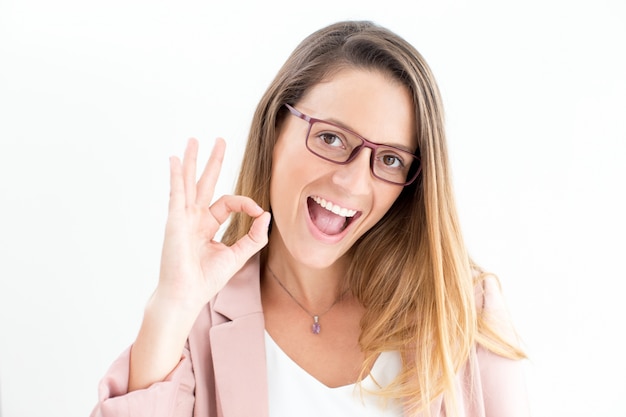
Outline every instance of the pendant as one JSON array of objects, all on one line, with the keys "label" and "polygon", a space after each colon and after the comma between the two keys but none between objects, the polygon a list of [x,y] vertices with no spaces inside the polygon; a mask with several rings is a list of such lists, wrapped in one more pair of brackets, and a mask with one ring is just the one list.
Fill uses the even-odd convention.
[{"label": "pendant", "polygon": [[317,335],[318,334],[320,333],[321,329],[321,327],[319,321],[319,316],[315,315],[314,317],[313,315],[314,322],[312,326],[312,333]]}]

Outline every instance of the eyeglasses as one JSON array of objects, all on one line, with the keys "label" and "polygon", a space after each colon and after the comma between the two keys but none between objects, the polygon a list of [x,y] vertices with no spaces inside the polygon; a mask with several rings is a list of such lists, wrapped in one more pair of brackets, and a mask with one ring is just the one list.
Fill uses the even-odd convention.
[{"label": "eyeglasses", "polygon": [[357,133],[330,122],[314,118],[302,113],[288,104],[284,104],[291,114],[309,123],[306,139],[306,146],[309,151],[322,159],[342,165],[348,164],[355,159],[359,152],[365,148],[371,149],[370,168],[374,177],[392,184],[406,186],[414,182],[421,170],[420,158],[414,154],[396,147],[374,143],[366,139]]}]

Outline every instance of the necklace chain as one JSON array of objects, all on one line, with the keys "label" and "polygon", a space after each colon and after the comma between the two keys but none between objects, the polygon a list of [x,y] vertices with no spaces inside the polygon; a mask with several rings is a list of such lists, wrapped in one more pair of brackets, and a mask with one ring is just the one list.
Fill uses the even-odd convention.
[{"label": "necklace chain", "polygon": [[320,314],[313,314],[298,301],[294,296],[278,278],[271,268],[267,265],[268,270],[279,285],[290,297],[300,308],[313,318],[312,332],[315,334],[319,334],[321,330],[321,326],[319,322],[319,318],[327,313],[341,300],[348,290],[344,291],[341,295],[338,296],[329,308]]}]

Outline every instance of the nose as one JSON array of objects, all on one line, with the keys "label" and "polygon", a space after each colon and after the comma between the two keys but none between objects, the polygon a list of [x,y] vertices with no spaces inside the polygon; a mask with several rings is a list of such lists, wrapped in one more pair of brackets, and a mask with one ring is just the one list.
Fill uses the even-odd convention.
[{"label": "nose", "polygon": [[352,194],[362,194],[367,193],[370,189],[372,181],[375,180],[370,168],[370,162],[372,155],[372,150],[368,148],[363,147],[352,161],[345,165],[336,165],[336,169],[332,180],[338,185],[344,188]]}]

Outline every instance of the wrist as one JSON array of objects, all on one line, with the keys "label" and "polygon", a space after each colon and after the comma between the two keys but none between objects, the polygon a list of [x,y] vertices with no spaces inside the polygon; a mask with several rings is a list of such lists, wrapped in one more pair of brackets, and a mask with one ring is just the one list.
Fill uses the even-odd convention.
[{"label": "wrist", "polygon": [[144,311],[144,320],[149,320],[160,324],[164,327],[170,327],[180,329],[188,328],[190,330],[198,315],[206,303],[189,297],[185,298],[175,297],[170,296],[158,287],[146,304]]}]

